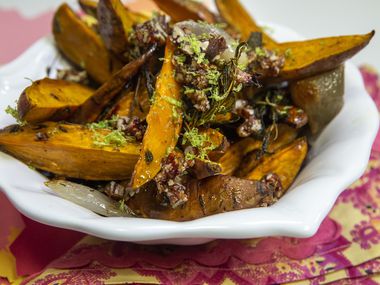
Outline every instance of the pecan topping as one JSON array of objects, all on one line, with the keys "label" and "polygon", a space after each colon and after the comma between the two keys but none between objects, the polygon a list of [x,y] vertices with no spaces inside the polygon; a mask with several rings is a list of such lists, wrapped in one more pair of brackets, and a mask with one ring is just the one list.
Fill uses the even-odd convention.
[{"label": "pecan topping", "polygon": [[237,129],[237,132],[240,137],[247,137],[253,134],[254,133],[259,133],[264,129],[261,119],[257,116],[256,112],[251,105],[249,105],[247,101],[240,99],[236,101],[235,106],[235,113],[237,114],[245,120]]}]

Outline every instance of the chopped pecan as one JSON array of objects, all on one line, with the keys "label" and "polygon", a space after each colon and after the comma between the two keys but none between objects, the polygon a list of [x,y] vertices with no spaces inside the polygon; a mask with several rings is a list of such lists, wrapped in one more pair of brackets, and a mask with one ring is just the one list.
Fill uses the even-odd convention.
[{"label": "chopped pecan", "polygon": [[146,130],[146,124],[143,120],[142,122],[138,117],[131,117],[133,118],[125,117],[120,117],[117,121],[116,125],[117,129],[123,132],[128,136],[132,136],[136,138],[137,141],[142,141],[143,138]]},{"label": "chopped pecan", "polygon": [[254,133],[261,133],[264,127],[261,120],[256,113],[255,109],[250,105],[249,106],[248,102],[245,100],[240,99],[236,101],[235,106],[235,113],[237,114],[245,120],[237,129],[237,134],[241,137],[247,137],[253,134]]},{"label": "chopped pecan", "polygon": [[227,45],[226,40],[225,38],[219,35],[211,35],[209,41],[207,48],[205,52],[207,58],[211,61],[218,55],[219,55],[227,49]]},{"label": "chopped pecan", "polygon": [[133,40],[138,46],[146,48],[154,44],[161,46],[165,45],[166,41],[169,31],[169,25],[168,18],[164,15],[157,15],[150,20],[145,22],[141,24],[134,25],[134,30],[131,36]]},{"label": "chopped pecan", "polygon": [[185,172],[188,167],[185,160],[184,161],[183,155],[177,152],[171,152],[167,157],[162,164],[161,170],[154,179],[157,185],[157,189],[158,197],[162,205],[167,206],[169,205],[173,208],[175,208],[188,201],[188,197],[186,191],[186,186],[184,186],[186,181],[186,176]]},{"label": "chopped pecan", "polygon": [[267,49],[259,47],[255,49],[248,53],[249,61],[250,61],[249,68],[251,70],[255,73],[260,74],[265,77],[274,77],[278,76],[281,70],[285,63],[285,58],[283,55],[279,55],[272,51]]},{"label": "chopped pecan", "polygon": [[264,188],[266,189],[261,189],[266,192],[264,193],[269,193],[261,202],[260,206],[262,207],[266,207],[271,205],[275,203],[284,193],[280,178],[277,174],[273,173],[270,173],[262,177],[261,182],[263,182]]},{"label": "chopped pecan", "polygon": [[195,109],[196,109],[199,111],[204,112],[210,109],[210,103],[207,97],[207,96],[203,90],[192,90],[189,92],[185,92],[186,96],[189,98],[193,105]]},{"label": "chopped pecan", "polygon": [[86,85],[90,82],[89,81],[88,76],[86,71],[80,71],[73,69],[57,69],[57,79],[62,80],[70,81],[71,82],[78,83]]}]

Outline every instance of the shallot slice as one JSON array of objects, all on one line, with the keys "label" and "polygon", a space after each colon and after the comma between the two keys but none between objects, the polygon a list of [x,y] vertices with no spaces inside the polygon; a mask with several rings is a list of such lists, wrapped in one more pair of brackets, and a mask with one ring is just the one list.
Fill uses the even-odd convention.
[{"label": "shallot slice", "polygon": [[92,211],[100,215],[108,217],[130,216],[134,216],[133,212],[125,206],[123,210],[120,208],[118,203],[99,191],[86,186],[71,182],[63,180],[52,180],[45,183],[45,185],[51,189],[55,193],[59,196],[74,203]]}]

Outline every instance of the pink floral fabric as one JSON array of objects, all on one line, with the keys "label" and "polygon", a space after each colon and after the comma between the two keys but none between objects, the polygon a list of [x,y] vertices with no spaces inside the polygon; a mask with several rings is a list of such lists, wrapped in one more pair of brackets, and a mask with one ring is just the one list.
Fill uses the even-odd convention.
[{"label": "pink floral fabric", "polygon": [[[312,238],[301,239],[282,237],[272,237],[249,240],[219,240],[203,245],[189,247],[183,246],[150,246],[104,240],[92,237],[86,237],[68,252],[50,264],[48,274],[33,277],[25,281],[24,284],[51,284],[56,280],[69,280],[75,284],[84,284],[96,280],[102,284],[112,283],[114,278],[119,277],[125,269],[131,270],[140,277],[149,278],[153,283],[168,284],[223,284],[227,280],[237,284],[256,284],[261,285],[285,283],[296,284],[377,284],[377,279],[380,274],[380,150],[375,145],[368,168],[363,176],[347,190],[341,194],[329,216],[324,220],[316,234]],[[380,103],[380,93],[378,87],[378,77],[371,70],[363,68],[362,72],[368,90],[376,102]]]}]

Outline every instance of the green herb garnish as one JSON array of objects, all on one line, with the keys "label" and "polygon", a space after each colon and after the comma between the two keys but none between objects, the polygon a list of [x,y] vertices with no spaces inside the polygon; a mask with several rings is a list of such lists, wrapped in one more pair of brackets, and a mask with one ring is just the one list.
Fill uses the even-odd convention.
[{"label": "green herb garnish", "polygon": [[113,147],[117,148],[125,146],[128,142],[134,142],[135,138],[134,137],[126,136],[120,131],[116,130],[104,135],[98,132],[94,132],[93,139],[93,144],[98,147]]},{"label": "green herb garnish", "polygon": [[212,144],[210,137],[206,134],[199,133],[199,130],[196,128],[191,128],[193,129],[189,129],[183,134],[182,141],[182,145],[189,144],[194,148],[197,149],[198,154],[196,155],[192,153],[186,153],[185,159],[190,160],[197,158],[203,160],[208,160],[208,153],[216,148],[217,147]]},{"label": "green herb garnish", "polygon": [[[5,110],[6,113],[10,115],[14,118],[16,119],[17,123],[21,126],[27,125],[26,124],[26,122],[20,119],[17,109],[12,107],[8,105],[6,109]],[[17,102],[16,103],[17,105]]]}]

